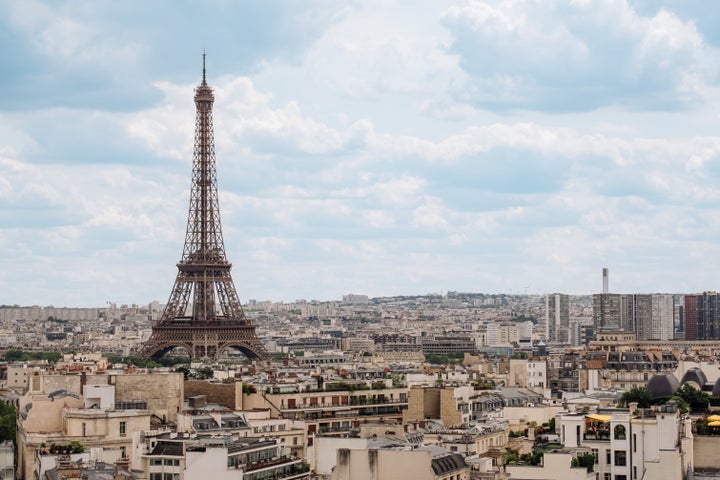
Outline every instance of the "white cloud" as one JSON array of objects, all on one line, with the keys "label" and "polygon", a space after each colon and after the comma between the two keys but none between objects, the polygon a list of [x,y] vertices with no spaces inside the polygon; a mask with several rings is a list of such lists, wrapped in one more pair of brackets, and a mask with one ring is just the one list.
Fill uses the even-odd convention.
[{"label": "white cloud", "polygon": [[[267,31],[250,55],[259,60],[255,69],[235,66],[213,69],[208,79],[216,91],[215,128],[222,215],[226,246],[242,298],[334,298],[353,290],[374,295],[448,290],[519,291],[523,288],[587,293],[595,288],[600,266],[609,266],[631,291],[673,289],[657,279],[678,279],[678,288],[711,289],[713,280],[703,260],[718,254],[720,139],[712,126],[717,123],[716,54],[691,22],[668,9],[641,15],[625,2],[472,2],[441,3],[363,3],[343,9],[343,16],[291,54],[274,54],[284,40]],[[135,101],[120,112],[74,103],[88,85],[64,85],[53,94],[71,107],[55,108],[40,95],[20,96],[21,108],[0,111],[0,187],[4,273],[0,271],[0,284],[24,303],[96,303],[99,297],[137,303],[168,294],[184,236],[193,149],[194,111],[191,75],[148,74],[143,40],[100,60],[125,34],[65,9],[38,3],[37,11],[15,4],[13,28],[26,33],[34,58],[70,60],[87,55],[87,81],[114,93],[113,78],[144,71],[126,93]],[[135,25],[141,39],[148,38],[147,26]],[[158,95],[136,95],[139,84]],[[219,32],[230,32],[234,25],[218,22]],[[161,24],[153,35],[173,34]],[[65,34],[67,44],[51,43]]]},{"label": "white cloud", "polygon": [[693,23],[682,20],[663,8],[650,18],[639,15],[625,0],[609,2],[554,2],[504,1],[494,3],[472,0],[463,5],[449,7],[443,15],[443,21],[453,35],[452,51],[460,56],[460,64],[469,75],[468,84],[458,89],[455,95],[487,108],[498,106],[547,110],[584,111],[604,105],[620,104],[643,109],[677,108],[704,98],[709,86],[717,82],[719,53],[704,41]]}]

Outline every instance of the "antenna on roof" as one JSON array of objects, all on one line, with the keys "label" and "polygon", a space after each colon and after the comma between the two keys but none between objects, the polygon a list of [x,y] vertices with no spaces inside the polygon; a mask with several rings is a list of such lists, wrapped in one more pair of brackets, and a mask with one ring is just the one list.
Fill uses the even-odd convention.
[{"label": "antenna on roof", "polygon": [[202,53],[203,59],[203,69],[202,84],[205,85],[206,85],[206,56],[205,49],[203,49],[203,55]]}]

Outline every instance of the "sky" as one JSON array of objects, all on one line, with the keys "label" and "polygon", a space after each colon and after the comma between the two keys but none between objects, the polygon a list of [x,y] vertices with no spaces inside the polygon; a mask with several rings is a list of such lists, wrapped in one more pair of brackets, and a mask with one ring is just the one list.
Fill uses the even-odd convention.
[{"label": "sky", "polygon": [[720,245],[720,3],[695,0],[321,1],[67,1],[7,0],[0,5],[0,304],[103,307],[108,303],[166,302],[176,276],[187,222],[195,113],[192,91],[201,81],[203,49],[207,52],[207,78],[215,93],[214,119],[221,216],[226,250],[240,300],[337,300],[349,293],[383,296],[448,292],[593,294],[602,290],[601,268],[610,269],[610,291],[624,293],[692,293],[719,289]]}]

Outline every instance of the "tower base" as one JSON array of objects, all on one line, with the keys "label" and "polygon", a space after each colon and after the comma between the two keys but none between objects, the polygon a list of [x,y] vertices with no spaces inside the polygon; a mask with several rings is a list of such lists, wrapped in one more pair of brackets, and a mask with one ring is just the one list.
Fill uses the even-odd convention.
[{"label": "tower base", "polygon": [[145,343],[140,355],[146,360],[158,359],[174,348],[179,347],[187,351],[192,360],[206,358],[218,360],[223,352],[230,348],[239,349],[247,358],[265,360],[270,356],[255,334],[255,325],[204,324],[200,326],[185,325],[173,323],[164,323],[153,327],[151,336]]}]

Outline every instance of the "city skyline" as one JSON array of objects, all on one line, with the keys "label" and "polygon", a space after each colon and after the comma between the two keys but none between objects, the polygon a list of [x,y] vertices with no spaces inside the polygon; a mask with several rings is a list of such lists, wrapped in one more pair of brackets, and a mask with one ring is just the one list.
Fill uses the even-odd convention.
[{"label": "city skyline", "polygon": [[524,2],[427,2],[288,3],[205,3],[201,11],[171,2],[106,4],[63,2],[7,2],[0,7],[5,65],[0,98],[0,190],[3,220],[0,230],[0,304],[94,306],[155,300],[165,303],[181,257],[191,181],[194,107],[191,94],[201,77],[202,53],[206,49],[208,82],[215,91],[215,133],[218,179],[225,243],[240,299],[291,301],[299,298],[330,300],[352,292],[373,297],[452,291],[495,293],[561,293],[584,295],[602,292],[602,267],[609,267],[611,293],[695,293],[718,288],[712,260],[720,255],[720,137],[717,133],[720,60],[720,34],[713,29],[720,7],[699,2]]}]

